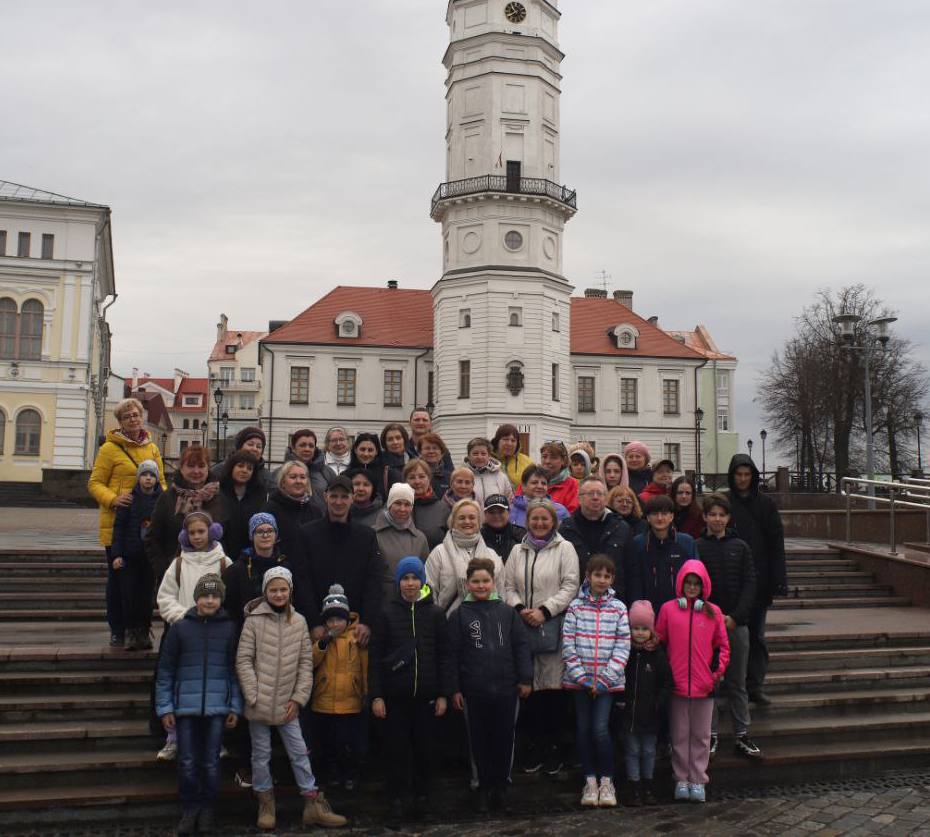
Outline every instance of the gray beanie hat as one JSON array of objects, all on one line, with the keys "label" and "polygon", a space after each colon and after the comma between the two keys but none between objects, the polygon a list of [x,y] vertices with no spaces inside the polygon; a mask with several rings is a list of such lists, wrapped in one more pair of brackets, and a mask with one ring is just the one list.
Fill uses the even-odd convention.
[{"label": "gray beanie hat", "polygon": [[269,583],[274,580],[279,578],[285,580],[293,590],[293,579],[291,571],[287,568],[279,565],[271,568],[266,571],[263,577],[262,586],[262,592],[264,593]]},{"label": "gray beanie hat", "polygon": [[137,478],[142,476],[143,474],[148,473],[154,475],[156,479],[160,478],[159,468],[156,462],[151,459],[146,459],[139,464],[137,468]]},{"label": "gray beanie hat", "polygon": [[329,589],[328,595],[324,598],[321,611],[321,618],[324,619],[331,616],[335,616],[349,621],[350,612],[348,599],[342,586],[338,584],[332,584]]}]

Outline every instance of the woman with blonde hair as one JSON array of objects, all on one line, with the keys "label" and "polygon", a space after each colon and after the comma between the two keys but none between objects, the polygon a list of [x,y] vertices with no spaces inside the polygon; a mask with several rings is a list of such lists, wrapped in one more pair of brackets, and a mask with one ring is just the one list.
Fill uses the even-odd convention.
[{"label": "woman with blonde hair", "polygon": [[619,515],[630,528],[631,538],[644,533],[648,527],[643,515],[639,500],[634,491],[629,486],[619,485],[609,490],[607,501],[607,508]]},{"label": "woman with blonde hair", "polygon": [[441,543],[432,550],[426,562],[427,580],[437,604],[449,615],[460,605],[466,594],[466,572],[469,562],[475,558],[489,558],[495,565],[495,583],[499,595],[503,595],[504,566],[501,557],[486,545],[480,533],[483,515],[480,505],[474,500],[466,498],[455,503],[448,519],[449,530]]}]

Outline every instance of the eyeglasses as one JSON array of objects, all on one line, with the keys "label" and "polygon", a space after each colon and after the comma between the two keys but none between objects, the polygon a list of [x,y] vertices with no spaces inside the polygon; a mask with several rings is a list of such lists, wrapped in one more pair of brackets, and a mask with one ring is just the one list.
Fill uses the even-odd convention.
[{"label": "eyeglasses", "polygon": [[276,531],[273,529],[268,528],[264,529],[256,529],[254,533],[257,536],[272,536],[276,534]]},{"label": "eyeglasses", "polygon": [[600,497],[606,496],[607,492],[600,490],[584,490],[586,491],[579,492],[579,496],[583,496]]}]

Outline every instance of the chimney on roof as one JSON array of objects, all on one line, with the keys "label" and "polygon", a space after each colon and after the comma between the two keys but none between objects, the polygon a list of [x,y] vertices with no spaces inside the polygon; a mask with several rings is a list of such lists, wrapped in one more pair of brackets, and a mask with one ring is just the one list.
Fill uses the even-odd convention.
[{"label": "chimney on roof", "polygon": [[268,329],[269,333],[273,332],[279,328],[280,328],[289,322],[285,320],[270,320]]},{"label": "chimney on roof", "polygon": [[221,341],[224,339],[228,325],[228,317],[224,314],[220,314],[220,320],[217,324],[217,341]]},{"label": "chimney on roof", "polygon": [[607,293],[606,289],[588,288],[590,289],[585,289],[584,294],[585,298],[590,298],[607,299]]},{"label": "chimney on roof", "polygon": [[135,391],[138,387],[139,371],[137,367],[132,367],[131,387],[130,392]]},{"label": "chimney on roof", "polygon": [[657,315],[654,315],[648,318],[648,322],[652,325],[658,327],[658,323],[659,319]]},{"label": "chimney on roof", "polygon": [[633,290],[615,290],[613,293],[613,298],[617,303],[626,307],[631,310],[633,309]]},{"label": "chimney on roof", "polygon": [[396,290],[398,287],[398,280],[392,279],[387,281],[387,288],[389,289]]}]

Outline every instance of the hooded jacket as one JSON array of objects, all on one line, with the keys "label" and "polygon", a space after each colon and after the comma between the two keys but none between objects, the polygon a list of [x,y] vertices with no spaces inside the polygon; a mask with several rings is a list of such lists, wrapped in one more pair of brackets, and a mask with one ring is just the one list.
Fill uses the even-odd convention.
[{"label": "hooded jacket", "polygon": [[309,700],[313,684],[313,661],[310,639],[306,621],[302,615],[292,609],[290,613],[275,611],[263,597],[246,604],[245,621],[240,638],[236,660],[236,669],[242,690],[246,718],[277,726],[283,724],[288,701],[293,700],[303,708]]},{"label": "hooded jacket", "polygon": [[171,563],[166,571],[159,587],[156,599],[160,616],[169,625],[183,618],[189,609],[195,605],[193,594],[198,581],[204,575],[211,573],[222,574],[228,566],[230,562],[219,542],[213,542],[206,551],[182,551]]},{"label": "hooded jacket", "polygon": [[375,492],[369,505],[363,508],[353,503],[351,511],[351,519],[355,522],[373,529],[375,521],[378,519],[383,508],[383,503],[381,497]]},{"label": "hooded jacket", "polygon": [[474,494],[477,501],[482,507],[486,498],[495,494],[501,494],[509,499],[514,493],[509,479],[502,469],[499,463],[491,458],[487,465],[480,469],[475,468],[467,459],[465,465],[474,473]]},{"label": "hooded jacket", "polygon": [[[760,474],[751,458],[745,454],[737,454],[732,457],[728,470],[729,496],[731,504],[731,525],[736,535],[747,543],[751,551],[755,568],[756,588],[756,604],[767,608],[772,602],[774,597],[787,595],[787,579],[784,544],[784,533],[781,518],[774,501],[767,495],[759,491]],[[743,498],[735,488],[734,472],[741,464],[750,467],[753,475],[749,494]]]},{"label": "hooded jacket", "polygon": [[372,527],[375,531],[379,549],[385,566],[384,583],[384,600],[387,601],[397,595],[397,586],[395,580],[395,569],[402,559],[409,556],[416,556],[425,562],[430,552],[426,537],[415,527],[412,516],[403,524],[396,523],[386,508],[379,513]]},{"label": "hooded jacket", "polygon": [[116,511],[110,558],[122,557],[128,560],[145,560],[144,537],[150,526],[153,513],[158,499],[162,492],[161,484],[156,483],[153,492],[145,494],[137,484],[132,491],[133,496],[132,503],[128,506],[119,507]]},{"label": "hooded jacket", "polygon": [[448,625],[444,611],[435,604],[429,586],[424,584],[417,600],[410,604],[402,598],[397,587],[395,596],[386,603],[372,634],[369,661],[369,694],[371,699],[396,697],[419,698],[429,700],[453,694],[452,688],[449,651]]},{"label": "hooded jacket", "polygon": [[[530,499],[521,493],[512,498],[510,508],[510,522],[520,527],[525,529],[526,523],[527,506]],[[569,518],[571,513],[565,506],[558,502],[552,501],[555,507],[558,520],[560,524]]]},{"label": "hooded jacket", "polygon": [[515,695],[517,684],[533,685],[533,663],[526,631],[519,614],[493,593],[487,601],[477,601],[469,594],[449,620],[452,685],[452,693],[460,692],[467,696],[500,696]]},{"label": "hooded jacket", "polygon": [[559,530],[560,534],[574,546],[579,558],[579,577],[585,577],[587,564],[593,554],[603,553],[611,558],[616,567],[615,584],[618,598],[624,601],[628,600],[628,587],[627,578],[631,536],[629,528],[620,516],[605,509],[599,521],[587,521],[580,508],[561,524]]},{"label": "hooded jacket", "polygon": [[575,690],[594,688],[599,692],[622,692],[625,687],[624,671],[630,651],[630,632],[626,607],[616,596],[613,587],[598,597],[592,594],[588,580],[582,584],[579,596],[572,601],[566,611],[562,632],[562,657],[565,667],[562,684],[565,688]]},{"label": "hooded jacket", "polygon": [[579,483],[568,474],[568,469],[566,468],[555,478],[557,481],[550,480],[548,492],[549,497],[555,504],[560,504],[566,508],[569,513],[573,512],[578,508],[579,502],[578,495]]},{"label": "hooded jacket", "polygon": [[363,701],[367,688],[368,662],[368,649],[359,647],[356,633],[358,614],[350,613],[349,623],[342,635],[312,644],[314,675],[314,685],[311,702],[311,707],[314,712],[326,714],[358,714],[362,711]]},{"label": "hooded jacket", "polygon": [[651,480],[638,495],[639,500],[645,511],[645,506],[648,501],[654,497],[661,496],[669,496],[670,490],[670,486],[663,486]]},{"label": "hooded jacket", "polygon": [[234,561],[243,550],[250,546],[250,540],[248,532],[248,522],[253,515],[261,511],[267,501],[267,491],[258,470],[254,470],[251,478],[246,485],[245,492],[241,499],[237,496],[232,478],[227,476],[220,481],[220,494],[223,498],[226,508],[226,518],[222,541],[226,554]]},{"label": "hooded jacket", "polygon": [[457,608],[466,595],[466,572],[469,561],[474,558],[488,558],[495,564],[495,586],[499,594],[503,592],[504,565],[500,556],[486,545],[480,535],[473,550],[456,544],[453,532],[449,530],[442,542],[431,551],[426,562],[427,581],[432,591],[437,605],[449,615]]},{"label": "hooded jacket", "polygon": [[160,717],[170,714],[177,716],[206,716],[242,714],[243,701],[236,675],[236,647],[237,629],[221,607],[212,617],[201,617],[194,606],[167,632],[160,652],[155,687],[155,712]]},{"label": "hooded jacket", "polygon": [[663,603],[675,597],[675,581],[677,572],[685,561],[698,557],[694,539],[670,527],[667,538],[660,542],[650,528],[645,534],[634,537],[630,551],[628,589],[629,600],[649,599],[656,613]]},{"label": "hooded jacket", "polygon": [[720,608],[724,614],[732,617],[738,625],[746,624],[755,601],[755,569],[750,550],[747,544],[728,530],[720,539],[708,532],[696,542],[697,550],[706,569],[713,588],[713,596],[708,599]]},{"label": "hooded jacket", "polygon": [[[656,625],[656,633],[665,645],[674,680],[674,691],[677,696],[687,698],[703,698],[712,695],[715,685],[723,676],[729,662],[730,650],[723,614],[714,605],[712,614],[705,608],[699,611],[695,610],[695,600],[684,599],[683,584],[685,576],[694,573],[702,580],[702,598],[709,600],[713,593],[710,579],[703,564],[693,559],[685,562],[677,574],[675,587],[677,598],[663,603]],[[714,667],[715,651],[718,658]]]},{"label": "hooded jacket", "polygon": [[653,469],[647,466],[646,468],[638,469],[633,469],[627,468],[629,487],[639,496],[652,481],[653,475]]},{"label": "hooded jacket", "polygon": [[597,474],[604,482],[607,485],[606,477],[604,473],[606,463],[610,460],[617,461],[621,469],[621,479],[619,484],[623,486],[630,486],[629,475],[629,469],[623,456],[619,453],[609,453],[600,459]]},{"label": "hooded jacket", "polygon": [[111,505],[118,495],[132,490],[136,484],[138,466],[145,460],[154,460],[159,467],[159,481],[163,491],[167,488],[164,466],[159,449],[146,431],[139,442],[132,440],[117,429],[108,432],[106,441],[99,449],[87,486],[89,492],[100,507],[99,526],[100,543],[104,546],[111,546],[116,509]]},{"label": "hooded jacket", "polygon": [[672,675],[665,649],[660,645],[651,650],[632,645],[625,670],[626,682],[623,719],[623,729],[628,732],[654,734],[658,732],[659,720],[665,713],[673,683]]}]

